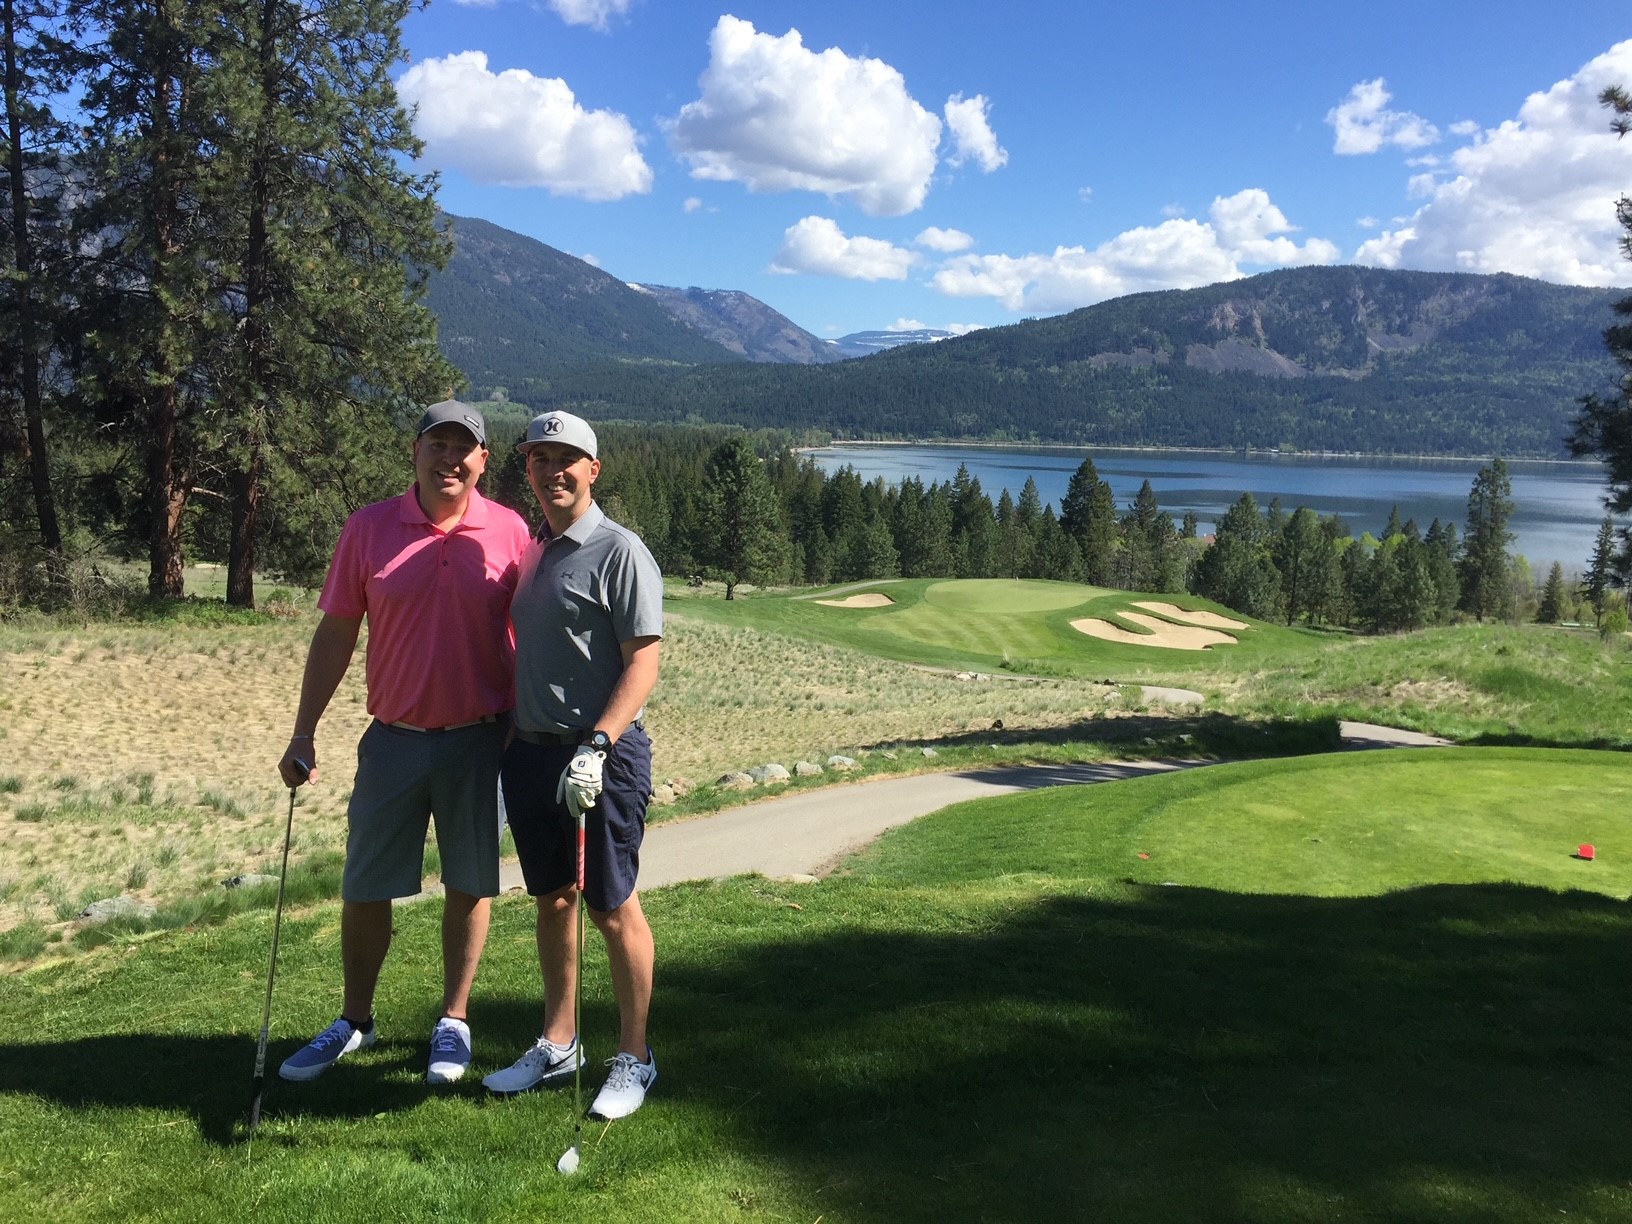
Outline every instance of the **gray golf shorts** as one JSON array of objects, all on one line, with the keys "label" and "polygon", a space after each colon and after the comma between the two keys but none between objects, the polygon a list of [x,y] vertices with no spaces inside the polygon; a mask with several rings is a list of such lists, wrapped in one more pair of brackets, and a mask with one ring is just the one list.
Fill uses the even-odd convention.
[{"label": "gray golf shorts", "polygon": [[[576,875],[576,828],[564,801],[555,799],[560,777],[577,751],[576,745],[535,745],[517,738],[505,753],[502,776],[505,806],[528,894],[542,897],[574,884]],[[591,909],[605,913],[623,904],[635,891],[647,804],[651,789],[651,743],[643,729],[631,726],[617,741],[603,766],[603,793],[586,815],[586,899]]]},{"label": "gray golf shorts", "polygon": [[509,721],[504,719],[444,732],[415,732],[373,721],[358,744],[358,769],[348,811],[349,835],[341,895],[348,901],[378,901],[413,895],[422,889],[426,834],[433,817],[444,886],[476,897],[494,897],[499,890],[497,776]]}]

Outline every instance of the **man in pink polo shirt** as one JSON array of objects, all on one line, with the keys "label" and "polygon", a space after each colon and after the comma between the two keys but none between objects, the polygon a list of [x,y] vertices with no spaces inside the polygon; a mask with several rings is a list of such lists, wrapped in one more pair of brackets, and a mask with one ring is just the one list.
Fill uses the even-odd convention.
[{"label": "man in pink polo shirt", "polygon": [[434,1084],[455,1081],[472,1058],[466,1008],[498,886],[498,770],[513,704],[514,650],[507,613],[529,531],[520,515],[482,497],[476,488],[487,458],[484,419],[475,407],[449,399],[426,410],[413,445],[414,485],[401,496],[352,513],[344,527],[317,607],[323,614],[308,651],[293,735],[278,768],[285,784],[294,787],[319,776],[314,738],[319,720],[348,668],[366,616],[369,628],[366,673],[370,725],[357,748],[358,768],[349,806],[341,931],[344,997],[340,1018],[281,1064],[285,1080],[313,1080],[346,1053],[374,1044],[374,989],[392,937],[392,900],[421,890],[426,829],[434,816],[444,884],[442,1017],[433,1031],[427,1079]]}]

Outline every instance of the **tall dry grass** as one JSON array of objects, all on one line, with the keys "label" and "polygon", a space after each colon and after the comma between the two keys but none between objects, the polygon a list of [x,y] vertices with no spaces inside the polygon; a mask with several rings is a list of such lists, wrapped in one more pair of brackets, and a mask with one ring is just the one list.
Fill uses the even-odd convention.
[{"label": "tall dry grass", "polygon": [[[0,632],[0,665],[12,679],[0,701],[0,932],[25,923],[60,925],[91,900],[121,894],[162,901],[209,888],[234,875],[276,871],[288,796],[274,770],[289,733],[312,620],[251,626],[94,626],[84,629]],[[682,612],[669,617],[660,682],[649,709],[656,777],[708,781],[725,771],[773,761],[785,764],[902,740],[920,741],[989,728],[1000,717],[1010,731],[1064,726],[1105,705],[1107,690],[1076,681],[963,680],[789,637],[688,619]],[[319,782],[300,791],[295,824],[295,856],[341,850],[356,741],[367,723],[361,651],[318,730]]]}]

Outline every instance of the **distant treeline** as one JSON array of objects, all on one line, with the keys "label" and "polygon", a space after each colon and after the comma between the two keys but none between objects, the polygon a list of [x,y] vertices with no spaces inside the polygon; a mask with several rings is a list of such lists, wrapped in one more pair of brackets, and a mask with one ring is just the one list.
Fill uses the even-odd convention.
[{"label": "distant treeline", "polygon": [[[1193,514],[1177,521],[1160,507],[1148,480],[1128,505],[1120,507],[1088,457],[1074,473],[1059,509],[1042,502],[1030,477],[1016,499],[1004,490],[995,503],[966,468],[946,483],[864,481],[848,466],[828,474],[792,447],[799,440],[784,432],[739,433],[721,427],[601,426],[604,466],[596,495],[611,516],[643,535],[666,574],[759,585],[836,583],[894,577],[1041,578],[1148,592],[1194,593],[1258,618],[1388,633],[1460,618],[1565,620],[1601,614],[1610,585],[1613,540],[1606,520],[1588,573],[1571,586],[1557,565],[1540,588],[1526,561],[1507,552],[1513,503],[1506,466],[1499,460],[1480,470],[1471,485],[1465,524],[1435,521],[1425,527],[1394,514],[1381,537],[1352,536],[1340,518],[1242,497],[1219,522],[1214,538],[1199,538]],[[506,438],[489,465],[489,491],[536,517],[523,466]]]}]

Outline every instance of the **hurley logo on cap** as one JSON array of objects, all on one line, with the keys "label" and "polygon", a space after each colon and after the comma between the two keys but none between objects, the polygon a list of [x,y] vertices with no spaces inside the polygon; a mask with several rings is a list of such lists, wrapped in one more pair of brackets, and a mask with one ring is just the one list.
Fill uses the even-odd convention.
[{"label": "hurley logo on cap", "polygon": [[542,431],[545,436],[552,436],[560,434],[563,428],[563,421],[557,417],[552,417],[544,421]]}]

